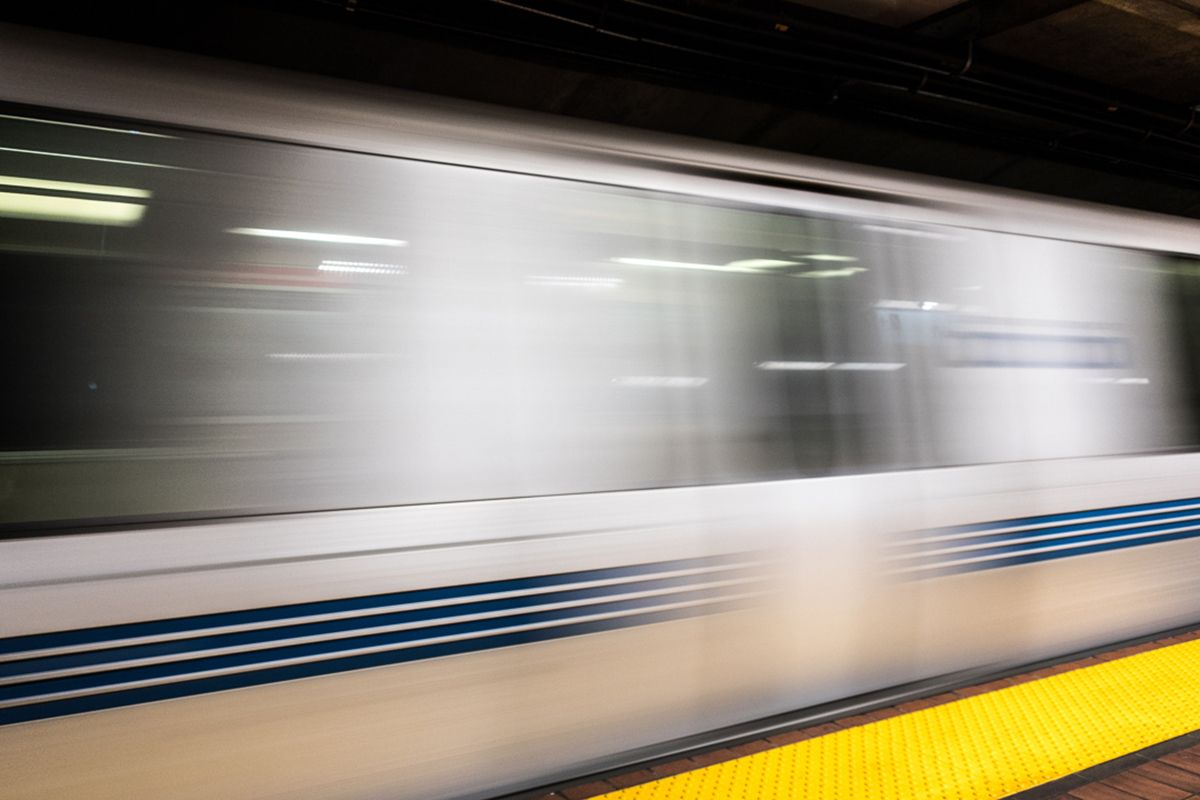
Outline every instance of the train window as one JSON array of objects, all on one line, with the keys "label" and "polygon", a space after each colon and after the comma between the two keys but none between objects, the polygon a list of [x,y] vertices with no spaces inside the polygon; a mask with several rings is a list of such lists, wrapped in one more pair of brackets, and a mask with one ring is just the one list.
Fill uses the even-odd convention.
[{"label": "train window", "polygon": [[48,124],[26,111],[0,120],[6,142],[16,146],[0,154],[0,271],[7,290],[0,300],[0,329],[14,347],[5,348],[2,367],[17,413],[0,437],[0,522],[19,527],[41,522],[189,516],[379,504],[389,486],[402,485],[411,497],[421,478],[370,443],[373,435],[390,445],[416,390],[396,378],[406,365],[405,343],[414,338],[409,294],[401,289],[411,232],[424,225],[413,190],[429,173],[390,163],[376,170],[369,159],[202,136],[135,130],[126,125],[65,126]]},{"label": "train window", "polygon": [[1041,451],[988,446],[975,420],[1005,388],[997,370],[953,363],[982,357],[978,341],[951,354],[946,342],[982,334],[984,317],[1042,313],[1013,304],[1003,265],[978,265],[978,241],[958,232],[892,222],[827,219],[675,195],[191,133],[43,124],[25,112],[0,119],[9,149],[0,154],[0,330],[10,343],[2,366],[17,399],[18,420],[0,439],[0,522],[19,528],[41,522],[220,515],[342,508],[809,477],[1024,457]]}]

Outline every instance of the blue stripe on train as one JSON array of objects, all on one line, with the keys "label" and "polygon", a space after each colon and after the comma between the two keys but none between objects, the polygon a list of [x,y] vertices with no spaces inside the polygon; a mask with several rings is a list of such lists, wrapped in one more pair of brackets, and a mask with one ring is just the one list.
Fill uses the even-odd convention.
[{"label": "blue stripe on train", "polygon": [[1183,499],[1131,505],[1107,507],[1096,509],[1039,516],[1013,518],[1004,520],[940,528],[935,531],[920,531],[913,535],[927,536],[933,533],[946,535],[960,533],[982,532],[1017,526],[1036,525],[1083,520],[1118,514],[1139,514],[1177,508],[1190,505],[1200,505],[1200,498]]},{"label": "blue stripe on train", "polygon": [[[436,607],[388,612],[313,622],[304,622],[236,632],[202,635],[173,640],[30,658],[0,664],[0,677],[14,677],[61,669],[95,666],[136,659],[176,655],[218,648],[244,646],[305,636],[326,635],[380,626],[425,622],[468,615],[499,612],[556,603],[582,601],[649,591],[682,588],[697,582],[697,575],[678,576],[577,589],[561,590],[499,599],[457,603]],[[752,574],[748,568],[724,570],[716,576],[720,579],[743,578]],[[596,607],[582,606],[580,614]]]},{"label": "blue stripe on train", "polygon": [[204,630],[212,628],[289,619],[322,614],[341,613],[394,605],[464,598],[502,592],[528,591],[572,583],[632,577],[665,571],[700,568],[731,564],[747,559],[743,554],[674,560],[433,588],[235,611],[11,637],[0,640],[0,654],[7,655],[32,650],[99,643],[118,640]]},{"label": "blue stripe on train", "polygon": [[[1029,537],[1076,532],[1093,531],[1097,532],[1122,526],[1140,526],[1120,531],[1112,531],[1112,535],[1122,535],[1140,530],[1148,530],[1154,527],[1146,523],[1177,520],[1187,516],[1200,516],[1200,509],[1188,509],[1124,517],[1117,519],[1061,525],[1053,525],[1036,529],[983,535],[948,541],[920,542],[909,542],[899,543],[894,546],[895,550],[918,552],[960,546],[1013,541]],[[1200,519],[1187,520],[1185,524],[1199,524]]]},{"label": "blue stripe on train", "polygon": [[[1106,530],[1098,525],[1066,525],[1062,528],[1052,528],[1036,531],[1037,534],[1067,533],[1074,531],[1085,531],[1073,536],[1063,536],[1053,539],[1038,541],[1020,541],[1019,537],[1004,537],[996,547],[981,547],[957,553],[941,553],[930,555],[929,559],[943,561],[964,558],[974,558],[1007,553],[1019,553],[1045,547],[1054,547],[1060,545],[1078,545],[1082,543],[1110,539],[1119,539],[1123,536],[1144,535],[1191,528],[1200,530],[1200,519],[1184,519],[1176,521],[1116,530]],[[990,536],[958,542],[962,545],[981,543]],[[1145,536],[1135,541],[1150,541],[1153,536]],[[1031,536],[1035,531],[1028,531],[1023,536]]]},{"label": "blue stripe on train", "polygon": [[44,702],[0,709],[0,725],[17,723],[234,689],[363,669],[565,638],[732,610],[743,607],[740,601],[727,601],[712,605],[646,613],[627,617],[570,624],[551,628],[501,634],[475,639],[434,644],[402,650],[356,655],[338,659],[267,668],[245,672]]},{"label": "blue stripe on train", "polygon": [[[891,546],[892,553],[908,557],[908,563],[916,569],[908,574],[922,578],[975,572],[1200,537],[1200,519],[1185,519],[1189,516],[1200,516],[1200,509],[1185,508],[1200,504],[1200,498],[1185,499],[1093,509],[1033,517],[1027,517],[910,533],[912,538],[959,533],[982,532],[1021,526],[1041,525],[1036,529],[985,534],[948,541],[898,541]],[[936,553],[941,549],[981,544],[992,546],[946,553]],[[1029,541],[1025,539],[1058,534],[1058,538]],[[986,560],[960,564],[955,561],[978,558]],[[1121,515],[1117,520],[1104,518]]]},{"label": "blue stripe on train", "polygon": [[[0,639],[0,653],[119,641],[127,638],[186,633],[197,634],[176,640],[25,659],[0,665],[0,677],[29,676],[30,680],[0,688],[0,699],[19,701],[54,692],[99,689],[99,694],[30,703],[0,710],[0,725],[302,678],[548,640],[740,608],[740,601],[709,602],[699,606],[670,610],[652,610],[660,603],[718,599],[722,590],[686,590],[686,585],[708,576],[680,576],[630,581],[616,585],[556,590],[552,587],[584,582],[636,577],[665,571],[734,565],[747,557],[743,554],[668,561],[390,593]],[[940,529],[939,534],[983,532],[1018,526],[1045,525],[1037,531],[995,533],[962,541],[997,545],[945,556],[943,560],[992,556],[987,562],[941,566],[933,562],[921,576],[967,573],[1200,537],[1200,522],[1180,519],[1183,507],[1200,503],[1194,498],[1019,518]],[[580,607],[529,612],[482,620],[451,622],[410,630],[358,635],[333,640],[278,646],[216,656],[201,656],[159,664],[105,670],[104,665],[131,659],[177,655],[209,649],[267,643],[302,636],[331,634],[378,626],[422,622],[606,597],[613,599]],[[429,601],[452,601],[434,608],[387,611],[339,619],[305,622],[304,617],[361,611]],[[213,628],[276,621],[286,623],[255,630],[206,635]],[[90,666],[102,671],[38,680],[37,672]],[[162,678],[181,678],[171,683],[105,692],[103,688],[123,683]],[[406,644],[413,646],[373,653],[337,656],[353,649]],[[188,674],[225,668],[244,669],[233,674],[189,679]],[[900,544],[897,549],[919,552],[955,543]],[[640,612],[610,620],[577,621],[595,613]],[[271,661],[322,656],[326,659],[285,666],[266,666]],[[1021,538],[1052,533],[1078,534],[1041,542],[1019,542]],[[620,598],[634,592],[677,589],[684,590],[646,598]],[[490,593],[550,591],[489,600],[472,599]],[[511,626],[552,623],[534,631],[494,633]],[[483,634],[463,641],[421,644],[424,639]],[[1142,538],[1120,541],[1132,531],[1111,528],[1132,523]],[[746,577],[749,570],[733,568],[717,577]],[[1044,553],[1036,550],[1056,545],[1074,545]],[[1111,521],[1096,518],[1119,514],[1131,516]]]},{"label": "blue stripe on train", "polygon": [[986,562],[939,567],[932,565],[929,570],[921,572],[920,577],[934,577],[944,575],[959,574],[1054,560],[1081,555],[1113,551],[1154,544],[1200,538],[1200,529],[1192,531],[1169,533],[1133,540],[1101,542],[1096,544],[1074,548],[1040,553],[1027,553],[1006,558],[994,559]]},{"label": "blue stripe on train", "polygon": [[574,607],[380,633],[201,657],[52,678],[36,679],[0,687],[0,701],[19,700],[50,693],[95,689],[122,683],[183,676],[204,671],[232,668],[248,668],[278,660],[323,656],[363,648],[408,644],[441,637],[460,636],[524,625],[569,621],[593,615],[650,608],[668,601],[673,603],[711,600],[720,596],[720,590],[703,589],[675,594],[665,599],[659,596],[617,600],[580,607]]}]

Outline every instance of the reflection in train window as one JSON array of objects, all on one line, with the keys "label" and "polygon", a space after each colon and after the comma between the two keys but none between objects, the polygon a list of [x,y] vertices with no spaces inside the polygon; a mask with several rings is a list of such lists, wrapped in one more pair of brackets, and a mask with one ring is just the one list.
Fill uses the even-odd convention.
[{"label": "reflection in train window", "polygon": [[[1123,376],[1157,347],[1129,310],[1083,292],[1066,305],[1061,290],[1087,268],[1090,280],[1132,286],[1118,254],[1101,270],[1094,248],[1043,245],[911,224],[822,217],[692,197],[197,134],[53,126],[5,117],[0,127],[10,141],[42,144],[0,153],[0,325],[8,342],[3,365],[18,412],[0,442],[0,519],[3,523],[216,515],[342,508],[809,477],[990,461],[1129,451],[1159,441],[1148,434],[1090,435],[1085,413],[1102,390],[1070,382]],[[1051,328],[1013,328],[1022,319],[1069,321]]]}]

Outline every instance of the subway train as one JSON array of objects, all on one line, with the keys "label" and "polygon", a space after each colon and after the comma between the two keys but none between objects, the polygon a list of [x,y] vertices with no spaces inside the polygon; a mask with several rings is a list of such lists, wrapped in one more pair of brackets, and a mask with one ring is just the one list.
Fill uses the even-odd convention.
[{"label": "subway train", "polygon": [[5,26],[0,61],[0,260],[6,422],[0,452],[0,769],[7,798],[485,798],[523,790],[804,716],[807,708],[854,708],[1200,620],[1200,236],[1193,222],[515,111]]}]

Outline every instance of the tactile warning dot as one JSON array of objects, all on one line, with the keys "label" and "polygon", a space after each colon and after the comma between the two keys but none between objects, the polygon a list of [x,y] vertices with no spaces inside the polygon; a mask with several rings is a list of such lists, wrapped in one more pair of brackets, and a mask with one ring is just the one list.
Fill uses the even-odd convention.
[{"label": "tactile warning dot", "polygon": [[995,800],[1200,728],[1200,639],[1097,664],[783,746],[604,795],[605,800],[816,800]]}]

